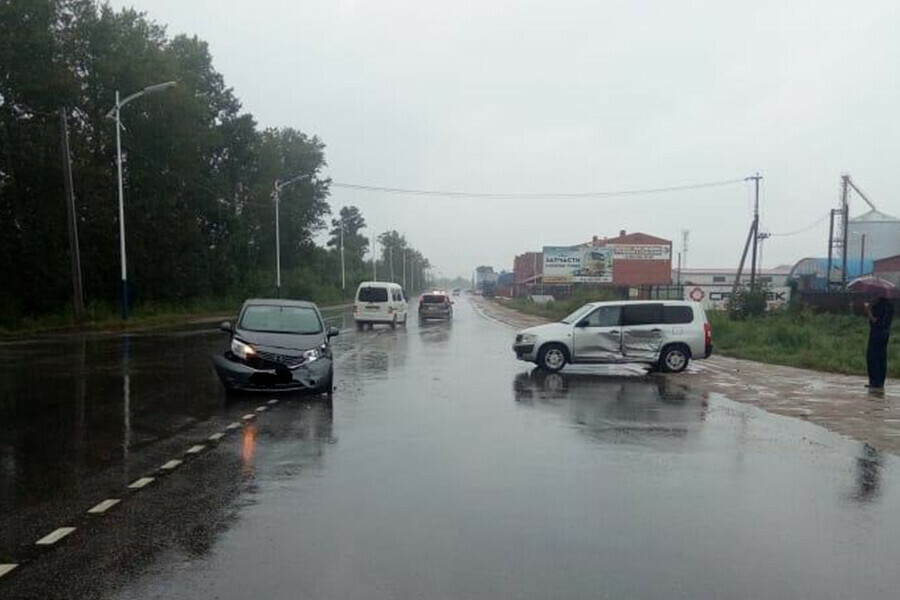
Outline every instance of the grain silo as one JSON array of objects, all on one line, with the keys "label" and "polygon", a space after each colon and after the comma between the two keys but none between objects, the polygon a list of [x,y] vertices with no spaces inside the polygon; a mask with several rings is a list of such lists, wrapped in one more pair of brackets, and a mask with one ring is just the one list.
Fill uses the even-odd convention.
[{"label": "grain silo", "polygon": [[900,219],[873,209],[865,213],[850,219],[848,225],[848,260],[858,262],[864,250],[863,258],[867,260],[877,260],[888,257],[900,255]]}]

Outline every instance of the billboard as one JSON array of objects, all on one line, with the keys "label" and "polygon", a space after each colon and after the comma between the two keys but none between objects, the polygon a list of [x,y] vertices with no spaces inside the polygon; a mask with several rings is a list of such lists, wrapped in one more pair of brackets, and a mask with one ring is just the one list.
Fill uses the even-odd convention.
[{"label": "billboard", "polygon": [[671,260],[671,247],[667,244],[662,245],[652,244],[611,244],[606,247],[612,248],[613,252],[613,256],[615,260]]},{"label": "billboard", "polygon": [[613,251],[609,248],[544,246],[543,251],[543,283],[611,283],[613,279]]}]

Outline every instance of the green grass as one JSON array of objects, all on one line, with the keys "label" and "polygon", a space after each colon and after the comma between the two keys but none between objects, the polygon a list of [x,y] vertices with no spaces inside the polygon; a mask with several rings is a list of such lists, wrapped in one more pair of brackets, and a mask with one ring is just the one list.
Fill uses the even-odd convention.
[{"label": "green grass", "polygon": [[[184,324],[201,319],[219,317],[223,319],[233,318],[237,313],[245,298],[220,298],[200,300],[183,305],[178,305],[159,303],[148,303],[137,306],[132,311],[127,321],[122,321],[119,307],[102,304],[96,304],[86,307],[84,319],[76,320],[72,311],[35,318],[27,318],[17,321],[14,326],[6,327],[0,326],[0,339],[14,339],[32,336],[81,331],[108,332],[127,331]],[[320,306],[341,304],[349,301],[331,297],[326,297]]]},{"label": "green grass", "polygon": [[[723,312],[708,312],[716,353],[739,358],[829,372],[862,375],[866,374],[866,351],[868,326],[864,318],[844,315],[817,314],[808,312],[778,311],[746,320],[732,320]],[[895,324],[888,350],[888,373],[890,377],[900,377],[900,338]]]}]

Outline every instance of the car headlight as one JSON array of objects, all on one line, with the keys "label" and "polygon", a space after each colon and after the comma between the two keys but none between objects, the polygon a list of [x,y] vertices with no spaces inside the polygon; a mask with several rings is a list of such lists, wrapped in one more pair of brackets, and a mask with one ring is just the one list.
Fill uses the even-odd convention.
[{"label": "car headlight", "polygon": [[305,362],[312,362],[322,357],[325,353],[324,348],[320,347],[304,351],[301,356],[302,356]]},{"label": "car headlight", "polygon": [[517,343],[532,344],[536,342],[537,336],[534,334],[530,334],[524,333],[526,334],[520,334],[516,336]]},{"label": "car headlight", "polygon": [[253,347],[237,339],[232,339],[231,346],[231,352],[236,356],[244,360],[251,358],[257,355]]}]

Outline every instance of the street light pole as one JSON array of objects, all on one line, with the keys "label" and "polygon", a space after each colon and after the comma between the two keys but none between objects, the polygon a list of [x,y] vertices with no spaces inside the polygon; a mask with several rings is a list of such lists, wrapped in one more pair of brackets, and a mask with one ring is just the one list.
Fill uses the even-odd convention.
[{"label": "street light pole", "polygon": [[344,222],[343,217],[340,221],[340,254],[341,268],[342,290],[346,290],[345,269],[344,241]]},{"label": "street light pole", "polygon": [[115,106],[106,114],[107,118],[114,119],[116,124],[117,169],[119,212],[119,226],[120,248],[122,308],[122,320],[127,320],[129,315],[127,277],[127,270],[124,215],[124,200],[121,143],[121,131],[122,127],[120,118],[121,108],[133,100],[145,95],[166,90],[177,84],[174,80],[159,84],[149,86],[121,100],[119,90],[115,94]]},{"label": "street light pole", "polygon": [[280,297],[281,282],[280,265],[280,197],[281,191],[285,188],[309,176],[306,174],[301,174],[283,182],[276,179],[273,185],[273,191],[271,195],[274,204],[275,212],[276,260],[276,297]]},{"label": "street light pole", "polygon": [[280,298],[281,283],[280,266],[280,192],[280,184],[276,179],[273,195],[275,214],[276,254],[276,297]]}]

